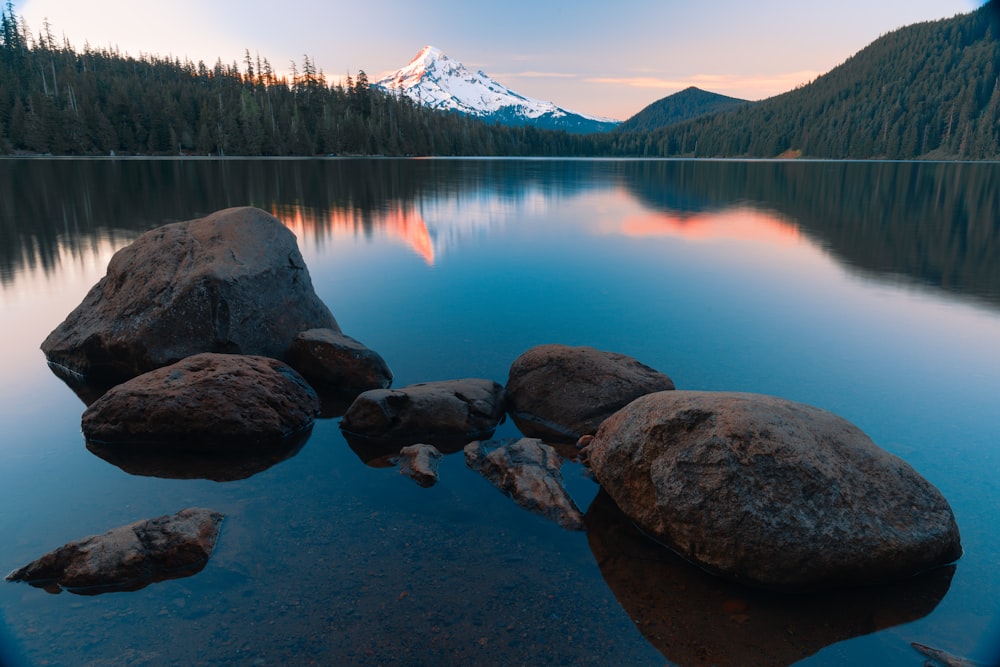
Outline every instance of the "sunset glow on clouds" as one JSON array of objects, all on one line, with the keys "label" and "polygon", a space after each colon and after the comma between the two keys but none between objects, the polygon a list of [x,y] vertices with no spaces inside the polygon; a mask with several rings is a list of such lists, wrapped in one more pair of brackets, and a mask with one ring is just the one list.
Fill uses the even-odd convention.
[{"label": "sunset glow on clouds", "polygon": [[291,61],[301,64],[306,54],[330,79],[364,69],[371,80],[405,65],[423,45],[433,44],[474,71],[481,70],[523,95],[546,100],[575,111],[625,119],[657,99],[692,85],[717,93],[749,99],[761,99],[792,89],[835,67],[882,34],[911,23],[939,19],[974,10],[982,0],[844,0],[839,3],[806,3],[790,0],[749,3],[723,0],[707,4],[673,0],[624,0],[615,4],[585,0],[572,3],[508,0],[501,9],[489,4],[444,0],[431,4],[387,0],[321,3],[286,0],[279,10],[259,0],[136,2],[128,0],[15,0],[14,11],[26,20],[33,35],[38,35],[46,18],[57,41],[67,38],[75,48],[116,48],[131,55],[152,54],[207,62],[242,63],[245,51],[268,59],[277,72],[289,71]]}]

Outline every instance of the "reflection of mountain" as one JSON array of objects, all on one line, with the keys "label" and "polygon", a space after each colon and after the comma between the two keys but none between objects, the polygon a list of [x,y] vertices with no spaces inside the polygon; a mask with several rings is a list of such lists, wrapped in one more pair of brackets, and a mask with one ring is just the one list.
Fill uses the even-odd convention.
[{"label": "reflection of mountain", "polygon": [[771,214],[749,207],[739,206],[712,213],[678,213],[653,211],[642,215],[632,216],[622,220],[619,231],[625,235],[637,237],[661,235],[677,236],[689,241],[697,241],[719,239],[734,239],[766,242],[777,245],[795,244],[801,237],[798,227]]},{"label": "reflection of mountain", "polygon": [[384,210],[368,211],[341,209],[320,213],[300,206],[275,204],[270,212],[278,218],[300,238],[316,238],[330,234],[346,234],[369,233],[373,230],[389,238],[402,240],[417,254],[421,256],[429,266],[433,266],[435,259],[435,244],[419,211],[412,207],[406,207],[402,204],[394,204]]},{"label": "reflection of mountain", "polygon": [[600,492],[586,513],[587,538],[600,570],[610,589],[643,635],[673,664],[689,667],[704,665],[726,666],[791,665],[834,643],[916,620],[930,614],[948,591],[955,567],[950,565],[895,584],[799,596],[771,593],[728,583],[693,566],[643,536],[607,495]]}]

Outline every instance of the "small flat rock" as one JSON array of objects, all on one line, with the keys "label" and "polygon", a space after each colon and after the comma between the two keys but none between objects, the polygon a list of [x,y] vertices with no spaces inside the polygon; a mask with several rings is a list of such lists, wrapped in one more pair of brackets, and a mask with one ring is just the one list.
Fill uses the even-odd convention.
[{"label": "small flat rock", "polygon": [[85,411],[82,418],[82,430],[87,439],[99,443],[162,446],[179,451],[187,450],[228,452],[259,446],[270,446],[297,435],[310,427],[320,407],[317,395],[299,374],[286,364],[268,357],[206,353],[189,357],[169,366],[141,375],[111,389]]},{"label": "small flat rock", "polygon": [[380,355],[356,340],[336,330],[322,328],[308,330],[297,335],[289,349],[287,360],[290,365],[302,374],[315,388],[330,390],[343,394],[357,394],[367,390],[389,388],[393,376],[387,364]]},{"label": "small flat rock", "polygon": [[576,442],[581,436],[594,433],[603,420],[639,396],[653,392],[675,389],[669,377],[623,354],[601,351],[593,348],[548,344],[531,348],[518,357],[510,367],[506,390],[508,409],[519,430],[526,435],[554,442]]},{"label": "small flat rock", "polygon": [[561,458],[553,448],[534,438],[522,438],[514,441],[476,441],[468,444],[464,450],[467,465],[481,474],[523,508],[543,516],[570,530],[584,530],[584,517],[562,485]]},{"label": "small flat rock", "polygon": [[224,515],[209,509],[189,508],[175,514],[136,522],[66,544],[8,575],[7,581],[22,581],[43,587],[56,594],[63,589],[85,594],[138,589],[157,581],[189,575],[201,569],[212,553]]},{"label": "small flat rock", "polygon": [[494,381],[483,379],[461,379],[410,385],[399,389],[376,389],[361,393],[350,406],[342,419],[341,428],[349,438],[359,438],[366,442],[402,446],[418,443],[432,444],[442,449],[460,447],[472,440],[489,437],[505,416],[504,389]]},{"label": "small flat rock", "polygon": [[438,479],[438,467],[443,455],[437,448],[431,445],[421,443],[402,448],[400,452],[399,467],[400,473],[414,479],[420,486],[429,487],[437,483]]},{"label": "small flat rock", "polygon": [[877,447],[860,429],[836,415],[814,407],[769,396],[716,392],[666,391],[640,397],[605,421],[587,448],[589,465],[602,488],[643,531],[691,562],[733,581],[784,590],[801,591],[893,581],[954,561],[962,554],[958,528],[951,508],[941,493],[903,460]]}]

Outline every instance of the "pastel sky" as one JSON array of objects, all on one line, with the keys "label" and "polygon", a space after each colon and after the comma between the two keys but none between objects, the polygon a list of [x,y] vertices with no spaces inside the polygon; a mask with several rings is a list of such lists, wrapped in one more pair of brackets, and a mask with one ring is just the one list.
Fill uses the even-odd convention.
[{"label": "pastel sky", "polygon": [[14,8],[36,36],[47,19],[57,40],[66,37],[75,48],[116,46],[123,52],[175,56],[208,63],[242,61],[245,49],[268,59],[277,71],[286,72],[292,59],[300,65],[305,54],[330,77],[365,70],[371,80],[407,64],[425,44],[432,44],[473,70],[481,70],[517,92],[581,112],[624,119],[656,100],[692,85],[715,92],[755,100],[781,93],[828,71],[884,33],[915,22],[946,18],[978,8],[983,0],[841,0],[834,2],[715,0],[519,0],[483,3],[460,0],[282,0],[276,3],[259,0],[15,0]]}]

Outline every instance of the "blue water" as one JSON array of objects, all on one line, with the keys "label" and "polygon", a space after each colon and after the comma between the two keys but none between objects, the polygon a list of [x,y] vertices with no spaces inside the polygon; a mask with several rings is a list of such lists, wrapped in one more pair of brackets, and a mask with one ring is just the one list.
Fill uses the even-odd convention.
[{"label": "blue water", "polygon": [[[878,444],[902,457],[939,488],[955,509],[965,551],[943,596],[917,618],[907,615],[815,645],[800,657],[803,665],[923,664],[911,641],[985,663],[1000,657],[1000,539],[995,528],[1000,496],[1000,273],[1000,165],[456,160],[154,161],[0,161],[0,185],[13,197],[1,205],[0,318],[4,334],[0,404],[4,464],[0,469],[0,567],[9,571],[72,539],[198,504],[227,513],[217,552],[202,573],[135,591],[94,596],[54,595],[19,583],[0,586],[7,645],[27,664],[661,664],[679,659],[662,633],[672,617],[666,591],[653,618],[636,603],[582,533],[569,533],[520,509],[465,466],[461,454],[445,457],[438,486],[424,490],[391,468],[369,468],[348,448],[334,419],[321,420],[299,454],[246,480],[225,483],[133,476],[89,453],[78,424],[85,405],[47,369],[38,345],[101,276],[111,253],[148,228],[232,205],[256,205],[273,212],[296,232],[315,287],[346,333],[381,353],[395,373],[394,384],[479,376],[505,383],[510,362],[532,345],[554,342],[623,352],[671,376],[678,388],[762,392],[826,408],[856,423]],[[691,608],[678,626],[718,664],[769,664],[768,645],[784,642],[782,626],[743,654],[718,628],[701,638],[689,626]],[[562,470],[577,504],[586,511],[599,490],[574,461]],[[654,581],[664,566],[644,555],[630,562]],[[508,421],[496,436],[518,434]]]}]

